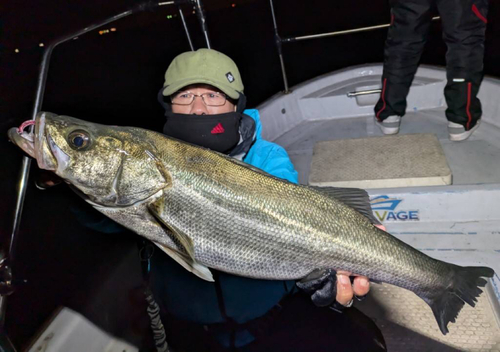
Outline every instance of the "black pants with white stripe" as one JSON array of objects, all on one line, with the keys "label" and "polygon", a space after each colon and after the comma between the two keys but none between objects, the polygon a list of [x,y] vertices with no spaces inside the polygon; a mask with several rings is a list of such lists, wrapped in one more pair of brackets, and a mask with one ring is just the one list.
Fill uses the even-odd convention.
[{"label": "black pants with white stripe", "polygon": [[443,38],[448,48],[446,56],[447,68],[447,83],[444,92],[448,107],[446,111],[447,120],[463,125],[467,131],[472,128],[481,116],[481,105],[477,95],[483,76],[484,43],[487,19],[488,5],[488,0],[390,0],[391,10],[391,22],[385,46],[381,96],[375,107],[376,118],[380,121],[392,115],[404,116],[406,108],[406,98],[421,57],[427,37],[431,21],[431,7],[436,6],[441,17],[443,32]]}]

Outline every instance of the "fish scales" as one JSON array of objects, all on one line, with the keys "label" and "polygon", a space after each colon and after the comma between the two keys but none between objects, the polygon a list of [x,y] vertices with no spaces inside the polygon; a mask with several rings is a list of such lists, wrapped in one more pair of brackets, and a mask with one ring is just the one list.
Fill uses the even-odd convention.
[{"label": "fish scales", "polygon": [[[414,290],[414,284],[409,278],[419,277],[417,282],[433,273],[436,279],[428,281],[432,287],[447,270],[434,260],[373,226],[368,220],[352,209],[335,200],[307,187],[292,184],[254,171],[219,155],[200,148],[189,148],[185,144],[165,143],[164,154],[179,156],[175,158],[166,158],[165,168],[171,171],[173,186],[164,192],[168,211],[162,215],[194,240],[197,259],[208,266],[250,277],[273,279],[297,279],[303,277],[316,268],[330,268],[347,270],[379,280]],[[395,275],[393,267],[401,268]],[[418,268],[407,274],[409,268]]]}]

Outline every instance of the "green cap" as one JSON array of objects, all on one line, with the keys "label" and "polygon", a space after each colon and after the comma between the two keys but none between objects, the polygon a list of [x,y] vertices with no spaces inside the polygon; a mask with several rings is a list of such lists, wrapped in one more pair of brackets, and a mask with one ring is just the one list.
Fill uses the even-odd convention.
[{"label": "green cap", "polygon": [[172,61],[165,74],[165,78],[163,96],[169,96],[186,86],[194,84],[209,84],[219,89],[228,96],[233,99],[239,99],[239,93],[243,93],[244,88],[238,68],[232,59],[225,55],[213,49],[198,49],[200,50],[186,52],[179,55]]}]

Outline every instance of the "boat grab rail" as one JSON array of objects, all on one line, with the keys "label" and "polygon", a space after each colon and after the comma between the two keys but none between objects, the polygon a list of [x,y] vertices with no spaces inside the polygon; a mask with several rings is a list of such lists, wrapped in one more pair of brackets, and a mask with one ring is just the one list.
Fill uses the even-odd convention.
[{"label": "boat grab rail", "polygon": [[[384,24],[378,25],[331,32],[309,35],[281,38],[279,34],[274,9],[273,0],[269,0],[270,2],[271,13],[273,21],[275,42],[278,52],[281,68],[284,84],[284,94],[290,93],[284,62],[282,50],[282,43],[290,43],[303,40],[316,39],[349,34],[376,30],[389,27],[392,24]],[[355,95],[349,95],[352,93],[348,93],[348,97],[354,97],[357,95],[373,94],[381,92],[380,90],[376,91],[369,91],[351,92],[354,93],[359,93]],[[432,21],[440,20],[440,16],[432,17]]]},{"label": "boat grab rail", "polygon": [[373,94],[381,93],[382,90],[380,89],[370,89],[372,90],[368,90],[349,92],[347,93],[347,97],[351,97],[350,98],[358,96]]}]

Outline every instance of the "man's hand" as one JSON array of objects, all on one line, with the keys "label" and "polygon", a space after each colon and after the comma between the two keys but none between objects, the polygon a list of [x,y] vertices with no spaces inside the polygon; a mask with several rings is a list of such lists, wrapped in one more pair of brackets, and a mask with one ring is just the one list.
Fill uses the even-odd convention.
[{"label": "man's hand", "polygon": [[[336,272],[332,270],[315,270],[305,278],[297,282],[298,287],[311,294],[311,298],[314,304],[318,306],[327,306],[332,305],[332,308],[339,311],[345,307],[351,307],[354,297],[361,301],[368,293],[370,288],[368,277],[360,276],[344,271],[340,271]],[[382,225],[374,225],[384,231],[387,229]],[[354,276],[352,283],[350,276]]]},{"label": "man's hand", "polygon": [[368,293],[370,288],[368,278],[364,276],[355,276],[352,283],[350,277],[352,274],[348,272],[342,271],[338,271],[336,276],[337,278],[337,285],[336,300],[340,305],[345,306],[351,306],[354,295],[359,299],[363,299]]},{"label": "man's hand", "polygon": [[[348,277],[353,275],[352,273],[343,271],[337,271],[337,283],[336,300],[340,305],[345,307],[352,305],[353,296],[356,296],[357,300],[362,300],[368,294],[370,287],[369,281],[367,277],[354,275],[354,279],[351,284],[351,279],[352,278]],[[385,225],[373,225],[384,231],[386,231]]]},{"label": "man's hand", "polygon": [[311,299],[316,306],[332,306],[333,309],[339,311],[346,307],[351,307],[354,295],[360,300],[369,292],[369,283],[368,278],[361,276],[355,276],[351,284],[350,273],[345,271],[336,272],[327,268],[326,270],[316,270],[301,280],[297,282],[297,286],[311,295]]}]

